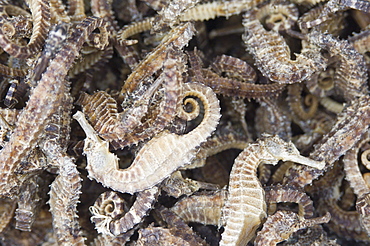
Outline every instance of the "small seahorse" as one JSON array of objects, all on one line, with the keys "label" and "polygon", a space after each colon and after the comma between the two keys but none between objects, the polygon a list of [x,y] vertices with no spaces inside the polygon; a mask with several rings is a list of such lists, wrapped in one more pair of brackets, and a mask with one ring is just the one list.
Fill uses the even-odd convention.
[{"label": "small seahorse", "polygon": [[230,245],[246,245],[254,235],[255,231],[259,226],[262,220],[266,215],[266,204],[264,195],[264,191],[257,177],[257,169],[258,165],[264,163],[276,165],[279,160],[286,161],[290,161],[320,169],[324,168],[325,162],[319,162],[300,155],[293,143],[284,141],[276,136],[262,135],[264,136],[255,143],[251,144],[243,150],[236,159],[230,174],[229,191],[228,199],[224,207],[223,211],[226,221],[225,230],[222,235],[221,246]]}]

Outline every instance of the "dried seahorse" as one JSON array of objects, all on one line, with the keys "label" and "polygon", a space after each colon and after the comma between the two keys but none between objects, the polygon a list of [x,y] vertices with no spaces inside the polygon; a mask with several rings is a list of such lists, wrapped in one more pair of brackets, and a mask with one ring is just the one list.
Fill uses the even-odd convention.
[{"label": "dried seahorse", "polygon": [[339,59],[339,63],[334,76],[336,84],[342,91],[345,98],[349,101],[355,97],[360,97],[360,96],[368,94],[368,88],[367,84],[368,76],[366,64],[364,57],[359,53],[355,49],[348,41],[344,40],[339,40],[328,34],[324,34],[318,31],[311,31],[307,36],[308,40],[312,43],[319,46],[324,49],[328,50],[331,56],[337,56]]},{"label": "dried seahorse", "polygon": [[256,171],[259,164],[266,163],[276,165],[279,160],[296,162],[305,165],[320,169],[324,168],[325,163],[312,160],[299,154],[299,152],[291,142],[285,142],[276,136],[266,135],[255,143],[251,144],[241,152],[235,161],[230,174],[229,191],[228,199],[223,210],[226,221],[225,231],[222,235],[222,239],[219,245],[246,245],[251,239],[262,220],[266,215],[266,204],[264,196],[264,191],[257,177]]},{"label": "dried seahorse", "polygon": [[[180,51],[187,43],[193,35],[194,29],[193,25],[187,23],[172,30],[161,44],[154,49],[138,66],[130,75],[122,89],[126,93],[122,94],[128,102],[127,107],[123,105],[124,111],[118,114],[117,105],[114,99],[104,92],[100,91],[91,96],[83,94],[78,101],[83,107],[84,112],[88,117],[94,128],[103,139],[110,141],[115,148],[123,148],[128,145],[132,145],[149,138],[163,130],[163,128],[175,117],[175,110],[181,89],[182,74],[185,70],[185,68]],[[150,118],[143,122],[142,119],[148,112],[149,106],[154,95],[162,83],[165,92],[162,101],[159,105],[160,109],[156,117]],[[164,71],[152,82],[148,85],[142,86],[148,79],[153,74],[162,67]]]},{"label": "dried seahorse", "polygon": [[370,97],[366,95],[354,100],[342,111],[335,124],[331,129],[330,132],[325,135],[320,142],[314,145],[314,149],[311,153],[309,157],[322,162],[324,159],[327,164],[324,170],[318,170],[303,166],[294,166],[289,170],[289,174],[283,179],[283,184],[290,184],[288,185],[303,187],[311,183],[325,172],[338,159],[354,146],[361,138],[363,134],[367,131],[370,123],[370,105],[369,107]]},{"label": "dried seahorse", "polygon": [[261,72],[272,81],[284,84],[289,84],[303,81],[310,78],[314,72],[325,69],[326,65],[326,60],[321,55],[318,49],[304,49],[301,54],[298,54],[296,60],[292,60],[289,47],[282,36],[277,32],[272,30],[267,31],[256,17],[258,9],[247,12],[244,16],[243,25],[245,27],[246,33],[243,37],[243,39],[249,52],[254,56],[256,63]]},{"label": "dried seahorse", "polygon": [[139,63],[135,69],[129,76],[126,80],[121,90],[120,97],[122,99],[128,95],[132,94],[136,90],[140,83],[149,77],[161,68],[163,63],[167,56],[167,52],[168,48],[172,48],[176,50],[180,50],[186,45],[192,37],[195,31],[194,25],[190,23],[185,23],[180,25],[169,32],[158,46],[151,52]]},{"label": "dried seahorse", "polygon": [[91,126],[90,126],[81,112],[77,112],[73,117],[79,122],[86,134],[84,151],[87,157],[89,178],[94,179],[101,183],[105,186],[117,191],[130,193],[132,194],[152,187],[171,175],[173,172],[187,164],[194,158],[197,147],[208,138],[215,129],[218,123],[220,116],[218,99],[210,88],[204,86],[196,83],[188,83],[184,85],[184,92],[183,97],[193,96],[197,97],[202,101],[205,111],[203,120],[195,129],[188,133],[180,136],[166,131],[162,132],[143,146],[138,153],[136,158],[128,169],[120,170],[118,164],[118,158],[113,154],[109,152],[108,143],[99,138]]},{"label": "dried seahorse", "polygon": [[[2,184],[0,190],[0,196],[7,195],[14,195],[19,187],[17,184],[17,178],[14,173],[14,171],[19,163],[27,154],[31,149],[35,147],[41,135],[43,129],[47,123],[49,118],[56,110],[57,105],[55,103],[62,94],[64,79],[73,63],[74,59],[78,54],[80,49],[88,37],[95,29],[99,28],[101,35],[106,34],[104,30],[106,24],[103,20],[93,17],[88,17],[76,26],[76,30],[69,36],[61,49],[50,62],[38,84],[33,90],[27,105],[20,114],[18,123],[10,140],[1,151],[0,156],[0,167],[3,171],[0,176],[0,183]],[[102,45],[108,45],[108,41]],[[107,35],[104,36],[108,39]]]},{"label": "dried seahorse", "polygon": [[70,245],[83,246],[85,239],[81,232],[78,220],[78,216],[76,212],[82,185],[81,184],[82,180],[76,166],[73,162],[72,158],[66,155],[61,155],[57,162],[60,165],[59,174],[52,184],[51,183],[49,206],[50,204],[50,210],[53,216],[53,228],[58,240],[58,245]]}]

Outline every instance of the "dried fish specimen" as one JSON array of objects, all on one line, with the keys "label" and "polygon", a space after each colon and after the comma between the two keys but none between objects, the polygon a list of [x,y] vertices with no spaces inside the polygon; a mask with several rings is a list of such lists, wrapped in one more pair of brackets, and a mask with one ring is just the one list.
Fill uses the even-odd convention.
[{"label": "dried fish specimen", "polygon": [[76,167],[71,158],[67,156],[64,156],[57,159],[60,166],[58,177],[53,182],[49,193],[50,197],[49,203],[51,212],[53,216],[53,224],[54,232],[57,237],[59,245],[85,245],[85,239],[82,235],[78,221],[77,210],[77,205],[79,201],[79,197],[81,192],[81,180],[80,175]]},{"label": "dried fish specimen", "polygon": [[321,110],[319,106],[317,113],[311,120],[307,121],[300,120],[297,118],[292,119],[294,123],[298,125],[305,133],[294,137],[293,141],[298,148],[303,151],[307,153],[311,151],[313,145],[318,143],[322,139],[323,135],[327,134],[331,130],[337,119],[337,117],[325,110]]},{"label": "dried fish specimen", "polygon": [[129,76],[126,80],[124,85],[121,90],[120,96],[122,97],[126,94],[133,93],[140,82],[143,81],[161,68],[167,54],[165,51],[172,47],[175,50],[181,50],[189,41],[193,35],[195,30],[193,25],[189,23],[185,23],[181,25],[171,30],[171,31],[157,47],[151,52],[140,62],[136,68]]},{"label": "dried fish specimen", "polygon": [[246,120],[247,104],[245,103],[243,98],[232,98],[231,101],[231,105],[236,114],[236,118],[237,122],[240,122],[240,124],[246,135],[246,137],[250,142],[251,138],[251,133],[249,132],[248,125]]},{"label": "dried fish specimen", "polygon": [[193,222],[201,223],[205,225],[215,225],[221,227],[223,223],[221,216],[222,212],[221,211],[227,197],[226,190],[222,189],[215,192],[209,193],[210,192],[193,195],[189,197],[186,197],[178,201],[174,206],[169,209],[177,215],[186,223]]},{"label": "dried fish specimen", "polygon": [[322,205],[326,210],[330,212],[331,216],[331,222],[327,226],[334,232],[342,237],[346,238],[350,240],[352,239],[360,241],[368,241],[369,239],[366,231],[362,228],[360,214],[356,211],[346,211],[339,207],[335,200],[331,199],[331,200],[326,202]]},{"label": "dried fish specimen", "polygon": [[[112,33],[113,39],[115,39],[116,33],[119,27],[115,18],[115,15],[112,9],[112,1],[107,1],[95,0],[91,2],[91,11],[95,17],[96,16],[102,18],[106,20],[109,26],[110,32]],[[136,7],[137,6],[132,6],[131,10],[132,9]],[[117,41],[113,41],[114,43]]]},{"label": "dried fish specimen", "polygon": [[14,77],[22,77],[26,76],[27,72],[28,72],[27,69],[19,69],[6,66],[7,65],[0,64],[0,73],[3,75]]},{"label": "dried fish specimen", "polygon": [[[170,50],[167,56],[167,58],[163,65],[163,71],[158,80],[164,82],[158,82],[163,84],[162,88],[163,92],[162,98],[158,105],[157,109],[153,109],[153,116],[144,121],[133,130],[136,134],[136,136],[132,136],[132,132],[124,135],[122,133],[117,140],[112,141],[112,145],[117,145],[121,147],[132,144],[136,144],[140,141],[147,139],[159,133],[173,121],[176,115],[176,107],[180,104],[179,98],[182,91],[182,74],[185,70],[184,60],[181,52],[177,52],[173,50]],[[136,106],[136,101],[133,105]],[[125,116],[129,118],[129,115]]]},{"label": "dried fish specimen", "polygon": [[343,93],[345,98],[349,101],[354,97],[359,97],[368,94],[367,81],[368,77],[366,64],[364,58],[351,46],[349,42],[344,40],[340,41],[328,34],[323,34],[317,31],[312,31],[307,36],[309,41],[319,46],[324,49],[328,50],[331,56],[338,56],[339,60],[339,64],[335,72],[335,77],[336,85],[341,89]]},{"label": "dried fish specimen", "polygon": [[[184,85],[184,91],[183,98],[190,96],[198,97],[203,104],[205,111],[202,122],[192,131],[182,136],[164,131],[152,139],[143,146],[137,154],[137,156],[129,168],[121,171],[118,167],[118,158],[113,154],[109,152],[108,143],[100,139],[86,120],[83,114],[78,112],[74,116],[84,130],[87,136],[85,143],[84,151],[87,157],[89,177],[93,178],[105,186],[121,192],[133,193],[150,188],[162,181],[175,171],[189,163],[194,157],[196,148],[209,137],[216,127],[220,117],[218,100],[213,92],[210,88],[194,83],[189,83]],[[181,144],[180,148],[177,144]]]},{"label": "dried fish specimen", "polygon": [[[14,5],[7,1],[2,1],[2,5],[4,6],[3,11],[3,16],[6,20],[3,25],[3,28],[6,34],[10,37],[15,39],[19,39],[31,36],[32,32],[32,15],[26,10],[16,5]],[[17,40],[18,42],[22,42],[21,40]]]},{"label": "dried fish specimen", "polygon": [[344,176],[341,163],[337,161],[334,164],[333,168],[325,173],[325,175],[318,180],[314,182],[315,184],[310,190],[314,197],[319,197],[317,206],[316,207],[316,211],[321,214],[328,212],[331,214],[331,220],[326,226],[332,231],[338,235],[349,240],[353,240],[368,241],[369,239],[364,229],[362,228],[360,220],[360,215],[357,211],[349,210],[345,210],[339,206],[339,199],[341,199],[341,194],[340,190]]},{"label": "dried fish specimen", "polygon": [[72,107],[72,99],[68,92],[69,88],[68,84],[65,80],[62,86],[64,90],[62,95],[55,104],[57,108],[46,127],[44,131],[44,137],[40,145],[47,158],[49,166],[57,167],[60,173],[51,185],[49,202],[50,208],[53,218],[53,226],[54,232],[57,237],[58,244],[63,245],[84,245],[85,238],[82,235],[78,220],[77,209],[77,205],[81,191],[81,178],[76,166],[73,162],[72,158],[65,154],[69,137],[70,112]]},{"label": "dried fish specimen", "polygon": [[108,194],[108,196],[104,193],[98,198],[94,205],[95,206],[90,207],[90,211],[93,215],[90,220],[95,223],[95,226],[98,232],[100,233],[117,236],[120,234],[125,233],[143,220],[143,219],[150,211],[159,194],[159,190],[157,186],[139,192],[133,205],[128,211],[124,211],[124,207],[123,200],[113,194]]},{"label": "dried fish specimen", "polygon": [[256,171],[258,165],[264,163],[276,165],[279,160],[296,162],[302,164],[321,169],[325,167],[325,163],[312,160],[299,154],[299,152],[292,143],[286,143],[276,136],[265,136],[256,143],[250,144],[237,158],[234,163],[230,176],[229,193],[223,212],[225,216],[226,224],[220,245],[244,245],[251,240],[256,230],[266,215],[266,204],[264,198],[264,192],[257,178]]},{"label": "dried fish specimen", "polygon": [[267,77],[272,81],[279,83],[286,84],[301,82],[311,77],[313,73],[325,69],[326,65],[326,61],[320,54],[319,50],[311,49],[303,50],[300,54],[296,54],[296,59],[291,61],[290,49],[281,35],[273,30],[267,31],[256,17],[258,13],[258,9],[255,9],[247,12],[243,17],[243,25],[245,28],[246,33],[243,38],[248,50],[254,57],[256,64],[263,75]]},{"label": "dried fish specimen", "polygon": [[35,222],[33,227],[32,232],[28,232],[20,231],[11,226],[7,227],[1,234],[1,243],[4,245],[38,245],[48,240],[50,234],[46,235],[51,231],[51,217],[49,212],[44,208],[39,214]]},{"label": "dried fish specimen", "polygon": [[[28,4],[32,13],[33,25],[32,35],[29,42],[26,46],[19,45],[13,42],[9,39],[8,35],[5,31],[4,28],[0,28],[0,46],[9,54],[15,57],[24,59],[30,57],[34,55],[41,49],[44,42],[45,41],[50,24],[50,14],[48,2],[44,0],[29,0]],[[8,24],[7,28],[11,28],[9,23],[7,23],[7,19],[6,6],[2,5],[0,8],[0,17],[2,21]],[[17,32],[17,30],[14,31]]]},{"label": "dried fish specimen", "polygon": [[271,206],[276,208],[276,203],[285,202],[293,202],[298,204],[299,208],[298,213],[299,217],[306,218],[312,218],[314,211],[313,203],[310,197],[304,192],[294,188],[293,187],[277,185],[278,186],[270,186],[265,188],[265,197],[266,201],[269,205],[269,214],[273,213]]},{"label": "dried fish specimen", "polygon": [[[3,209],[0,240],[2,245],[42,245],[71,244],[120,245],[150,244],[215,245],[228,243],[228,236],[238,236],[243,227],[233,221],[251,215],[246,224],[262,228],[266,216],[276,209],[286,211],[283,219],[270,223],[272,215],[264,227],[277,230],[260,234],[254,244],[267,244],[277,238],[290,238],[282,245],[327,245],[348,244],[355,240],[367,245],[369,238],[366,228],[369,224],[368,187],[370,174],[366,170],[370,165],[368,136],[369,116],[368,76],[369,70],[369,13],[351,10],[347,7],[366,10],[368,3],[362,0],[332,0],[326,4],[316,0],[274,1],[226,0],[206,2],[195,0],[170,1],[158,0],[137,1],[73,0],[0,0],[0,27],[9,50],[0,50],[0,175],[0,195]],[[325,166],[322,170],[296,165],[292,162],[279,162],[278,166],[256,165],[260,162],[276,162],[277,156],[265,161],[263,147],[253,141],[264,133],[276,134],[285,141],[291,140],[303,156],[308,156]],[[299,223],[303,219],[319,218],[328,212],[333,216],[330,222],[290,233],[297,228],[293,225],[284,233],[277,232],[279,224]],[[349,182],[345,181],[340,157],[358,167],[356,189],[363,193],[358,196],[354,193]],[[79,118],[88,134],[86,142],[84,130],[71,118],[72,112],[84,111],[87,119]],[[116,191],[114,196],[98,200],[89,212],[95,198],[111,188]],[[231,239],[230,244],[247,244],[241,239]],[[237,157],[242,149],[257,151]],[[36,47],[31,54],[15,54]],[[65,153],[67,149],[74,150],[73,159]],[[230,180],[230,197],[226,197],[226,187]],[[76,109],[72,109],[72,102],[79,98]],[[122,211],[123,197],[129,203]],[[84,142],[87,159],[82,152]],[[185,220],[174,214],[175,209]]]},{"label": "dried fish specimen", "polygon": [[3,184],[0,195],[11,195],[17,192],[17,179],[14,174],[14,170],[22,159],[26,156],[27,152],[35,147],[39,137],[46,124],[48,119],[55,111],[57,105],[54,105],[63,94],[63,88],[64,78],[83,44],[89,34],[97,28],[104,28],[104,22],[98,18],[89,17],[76,26],[76,30],[66,41],[62,49],[56,54],[54,59],[50,63],[38,84],[33,90],[27,105],[22,111],[19,117],[19,123],[15,129],[10,140],[2,150],[0,154],[0,158],[1,162],[0,166],[3,171],[0,177],[0,183]]},{"label": "dried fish specimen", "polygon": [[[47,158],[49,168],[50,167],[55,167],[59,168],[60,164],[60,158],[64,158],[66,155],[67,146],[70,138],[70,123],[71,121],[70,112],[72,108],[72,98],[69,93],[69,87],[67,82],[65,81],[63,96],[60,98],[59,102],[54,103],[56,104],[57,108],[54,114],[50,117],[49,121],[44,130],[43,137],[39,144],[43,153],[44,153]],[[70,160],[70,157],[66,158]]]},{"label": "dried fish specimen", "polygon": [[51,117],[50,121],[46,127],[44,133],[44,138],[41,144],[42,149],[47,157],[50,166],[58,167],[60,173],[51,185],[49,202],[50,208],[53,218],[53,226],[54,232],[57,237],[58,244],[63,245],[85,245],[85,240],[80,229],[77,212],[77,205],[79,201],[79,197],[81,192],[81,178],[76,166],[72,158],[65,154],[69,137],[70,111],[72,107],[72,99],[68,92],[69,87],[65,83],[63,95],[56,104],[58,106],[56,111]]},{"label": "dried fish specimen", "polygon": [[[171,37],[158,47],[130,74],[138,76],[142,75],[142,81],[146,76],[150,76],[147,69],[143,70],[143,66],[151,64],[155,67],[152,72],[154,73],[163,66],[163,72],[145,92],[141,92],[142,88],[128,96],[133,96],[132,100],[133,104],[124,109],[123,113],[118,113],[115,100],[103,92],[99,92],[92,96],[84,95],[79,99],[79,104],[83,105],[84,113],[88,116],[90,121],[95,129],[104,140],[109,140],[115,148],[122,148],[129,145],[132,145],[149,138],[163,130],[166,126],[175,116],[175,110],[178,103],[178,98],[181,91],[182,73],[185,69],[182,61],[182,57],[178,50],[182,48],[192,36],[192,27],[189,23],[176,29],[168,35]],[[165,91],[162,102],[160,104],[160,110],[154,119],[150,119],[143,123],[142,120],[148,110],[149,105],[154,93],[162,83]],[[122,90],[132,82],[129,76]],[[136,136],[131,133],[136,131]],[[173,49],[168,46],[174,46]],[[97,107],[102,110],[96,110]],[[139,84],[139,81],[134,82]]]},{"label": "dried fish specimen", "polygon": [[[310,153],[310,158],[320,161],[325,161],[326,165],[324,170],[319,170],[306,167],[294,166],[289,171],[289,175],[286,176],[283,183],[295,186],[303,187],[311,183],[320,176],[338,159],[354,146],[360,139],[367,130],[370,123],[370,117],[369,96],[365,95],[353,101],[352,104],[348,105],[338,117],[337,121],[330,131],[330,132],[325,135],[321,141],[314,146],[314,151]],[[345,145],[341,144],[345,142]],[[306,173],[303,176],[302,173]]]},{"label": "dried fish specimen", "polygon": [[125,26],[117,33],[117,39],[120,44],[130,45],[134,44],[138,42],[137,40],[128,40],[127,38],[139,33],[150,30],[152,28],[152,24],[155,18],[154,17],[150,17],[144,19]]},{"label": "dried fish specimen", "polygon": [[330,214],[328,213],[322,217],[310,219],[305,219],[293,212],[287,211],[278,211],[273,215],[269,215],[261,231],[257,235],[255,242],[255,246],[270,245],[275,245],[278,243],[288,239],[292,233],[304,228],[311,227],[317,224],[326,223],[330,220]]}]

